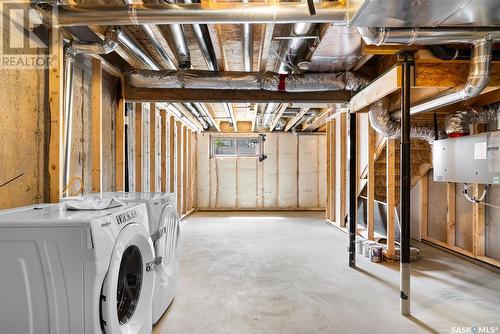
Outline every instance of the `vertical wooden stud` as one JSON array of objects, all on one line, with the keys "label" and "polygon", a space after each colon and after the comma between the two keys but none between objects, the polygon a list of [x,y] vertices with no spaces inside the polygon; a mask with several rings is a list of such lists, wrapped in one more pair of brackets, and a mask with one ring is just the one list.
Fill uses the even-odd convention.
[{"label": "vertical wooden stud", "polygon": [[124,164],[125,158],[125,100],[122,98],[120,98],[117,104],[116,112],[116,116],[115,141],[115,171],[116,175],[115,186],[116,191],[124,191],[125,163]]},{"label": "vertical wooden stud", "polygon": [[161,124],[161,181],[161,192],[167,192],[167,140],[168,142],[167,135],[167,130],[166,132],[167,123],[166,121],[167,117],[166,110],[160,110]]},{"label": "vertical wooden stud", "polygon": [[142,103],[136,103],[135,108],[135,114],[134,112],[135,118],[135,191],[139,193],[142,189]]},{"label": "vertical wooden stud", "polygon": [[183,127],[182,136],[182,211],[184,215],[187,211],[187,199],[188,195],[187,188],[187,173],[188,175],[187,160],[188,156],[187,155],[187,127]]},{"label": "vertical wooden stud", "polygon": [[[473,250],[474,256],[479,257],[485,256],[485,214],[484,205],[481,203],[474,203],[473,206]],[[477,190],[476,197],[480,197],[484,190],[484,184],[476,184]]]},{"label": "vertical wooden stud", "polygon": [[327,193],[325,217],[327,220],[331,220],[331,216],[330,216],[332,204],[331,203],[331,199],[330,192],[332,191],[331,176],[331,154],[330,156],[331,148],[331,136],[330,132],[332,131],[331,126],[331,121],[326,122],[326,146],[327,144],[326,153],[327,151],[326,160],[326,173]]},{"label": "vertical wooden stud", "polygon": [[456,234],[456,197],[455,190],[456,192],[456,187],[455,183],[448,182],[447,185],[447,237],[446,241],[447,245],[455,246]]},{"label": "vertical wooden stud", "polygon": [[338,195],[340,200],[339,203],[339,217],[337,217],[337,223],[342,227],[346,227],[346,197],[347,191],[346,186],[347,170],[346,166],[347,160],[347,148],[346,150],[347,137],[346,124],[347,114],[342,112],[339,116],[339,134],[338,138],[340,139],[340,158],[339,162],[340,176],[340,180],[338,181],[340,184],[340,192]]},{"label": "vertical wooden stud", "polygon": [[102,65],[100,60],[96,58],[92,58],[92,134],[91,138],[92,146],[92,192],[101,192],[102,176]]},{"label": "vertical wooden stud", "polygon": [[149,130],[149,153],[150,163],[149,167],[150,171],[150,192],[156,192],[156,182],[156,107],[155,103],[150,103],[150,114],[149,121],[150,119]]},{"label": "vertical wooden stud", "polygon": [[50,118],[50,129],[49,148],[48,163],[49,167],[48,171],[49,177],[49,181],[47,186],[48,200],[51,202],[58,202],[60,198],[62,189],[62,170],[61,165],[62,161],[63,129],[62,131],[63,119],[63,82],[64,60],[63,49],[64,43],[62,34],[58,28],[51,28],[51,44],[50,55],[53,60],[53,65],[49,71],[49,96]]},{"label": "vertical wooden stud", "polygon": [[183,209],[183,205],[182,196],[183,192],[182,191],[183,188],[182,179],[182,124],[180,121],[176,121],[176,149],[177,147],[176,156],[176,181],[177,185],[176,189],[177,199],[177,207],[178,215],[182,217]]},{"label": "vertical wooden stud", "polygon": [[386,190],[387,204],[387,256],[390,260],[395,258],[395,218],[396,196],[396,176],[395,172],[396,162],[396,145],[395,140],[387,140],[386,176],[387,176]]},{"label": "vertical wooden stud", "polygon": [[367,175],[367,236],[369,240],[374,240],[374,225],[375,227],[374,218],[375,196],[375,144],[376,139],[375,132],[371,125],[369,123],[367,127],[368,133],[368,152]]},{"label": "vertical wooden stud", "polygon": [[420,235],[421,239],[428,236],[428,182],[429,182],[428,178],[428,174],[426,174],[421,178],[420,198],[421,202],[420,211]]},{"label": "vertical wooden stud", "polygon": [[175,138],[176,122],[174,116],[170,116],[169,121],[169,177],[169,192],[174,193],[176,189],[175,188],[175,153],[176,149],[175,142]]},{"label": "vertical wooden stud", "polygon": [[335,221],[336,203],[336,168],[337,164],[336,159],[336,121],[331,119],[330,124],[330,152],[328,153],[330,160],[330,212],[329,217],[330,215],[330,221]]},{"label": "vertical wooden stud", "polygon": [[193,161],[192,152],[192,131],[189,130],[187,133],[187,155],[186,153],[187,159],[186,171],[187,175],[187,209],[185,210],[190,211],[192,208],[192,200],[193,196],[192,189],[192,176],[193,178],[192,169],[192,159]]}]

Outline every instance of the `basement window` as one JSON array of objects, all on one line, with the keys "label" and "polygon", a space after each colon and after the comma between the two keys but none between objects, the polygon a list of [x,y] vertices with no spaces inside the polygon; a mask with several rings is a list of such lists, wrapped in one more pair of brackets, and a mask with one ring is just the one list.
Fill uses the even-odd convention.
[{"label": "basement window", "polygon": [[210,146],[211,157],[245,157],[258,158],[263,155],[263,137],[227,137],[211,136]]}]

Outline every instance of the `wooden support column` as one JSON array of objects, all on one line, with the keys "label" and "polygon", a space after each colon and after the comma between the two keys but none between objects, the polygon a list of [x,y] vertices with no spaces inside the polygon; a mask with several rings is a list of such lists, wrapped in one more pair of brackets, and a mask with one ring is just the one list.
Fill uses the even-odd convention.
[{"label": "wooden support column", "polygon": [[48,189],[49,202],[58,202],[60,198],[62,189],[62,170],[61,166],[62,160],[63,131],[62,127],[63,121],[63,82],[64,60],[63,49],[64,43],[62,34],[58,28],[51,28],[51,44],[50,55],[53,60],[53,67],[50,68],[48,80],[49,88],[50,127],[49,149],[48,158],[48,172],[49,176]]},{"label": "wooden support column", "polygon": [[124,191],[125,179],[125,116],[125,100],[122,98],[120,98],[117,104],[115,120],[115,171],[116,175],[115,184],[115,191]]},{"label": "wooden support column", "polygon": [[167,117],[166,110],[160,110],[161,124],[161,192],[167,192],[167,140],[168,142],[167,135],[167,121],[166,123]]},{"label": "wooden support column", "polygon": [[396,145],[395,140],[389,139],[387,142],[386,172],[387,179],[386,182],[387,214],[387,242],[388,246],[387,251],[387,257],[390,259],[394,259],[395,255],[395,218],[396,196],[396,176],[395,172],[396,164]]},{"label": "wooden support column", "polygon": [[136,103],[134,115],[135,115],[135,191],[139,193],[142,189],[142,103]]},{"label": "wooden support column", "polygon": [[182,212],[184,215],[187,211],[187,200],[188,194],[187,187],[188,189],[187,178],[188,173],[187,162],[188,158],[187,151],[187,127],[183,127],[182,136]]},{"label": "wooden support column", "polygon": [[455,183],[448,182],[447,185],[447,237],[446,241],[447,245],[455,246],[456,230],[455,225],[456,227],[456,187]]},{"label": "wooden support column", "polygon": [[176,121],[176,179],[177,209],[178,215],[181,216],[183,212],[183,196],[182,171],[182,129],[183,127],[181,121]]},{"label": "wooden support column", "polygon": [[420,199],[421,203],[420,210],[420,238],[423,239],[428,236],[428,174],[426,174],[421,178]]},{"label": "wooden support column", "polygon": [[156,107],[155,103],[150,103],[150,114],[149,121],[150,119],[149,134],[149,153],[150,163],[149,167],[150,171],[150,192],[156,192]]},{"label": "wooden support column", "polygon": [[375,227],[374,218],[375,196],[375,150],[376,140],[375,131],[369,123],[367,127],[368,135],[368,151],[367,174],[367,238],[370,240],[374,240],[374,225]]},{"label": "wooden support column", "polygon": [[92,192],[101,192],[102,174],[102,69],[101,60],[92,57],[92,117],[91,115],[92,123],[91,139],[92,147],[92,159],[91,157],[92,165]]},{"label": "wooden support column", "polygon": [[174,193],[176,189],[175,188],[175,152],[176,148],[175,143],[175,136],[176,122],[174,116],[170,116],[169,121],[169,192]]}]

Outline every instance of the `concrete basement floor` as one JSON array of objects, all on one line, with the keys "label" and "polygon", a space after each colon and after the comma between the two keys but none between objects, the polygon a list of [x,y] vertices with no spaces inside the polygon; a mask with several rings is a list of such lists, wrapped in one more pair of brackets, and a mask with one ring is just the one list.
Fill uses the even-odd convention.
[{"label": "concrete basement floor", "polygon": [[177,295],[172,305],[154,329],[154,334],[185,333],[389,333],[419,333],[423,332],[456,333],[453,327],[484,326],[493,327],[489,333],[500,333],[500,275],[427,245],[420,245],[423,259],[412,264],[412,317],[407,318],[399,315],[399,263],[376,264],[361,255],[357,256],[358,270],[347,267],[347,235],[324,223],[322,212],[221,212],[215,213],[197,213],[182,223],[182,254],[180,280]]}]

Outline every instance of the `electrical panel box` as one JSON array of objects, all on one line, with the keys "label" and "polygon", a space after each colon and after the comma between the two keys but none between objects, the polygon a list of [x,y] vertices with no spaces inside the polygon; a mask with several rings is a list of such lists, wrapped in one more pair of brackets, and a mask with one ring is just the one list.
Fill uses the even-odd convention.
[{"label": "electrical panel box", "polygon": [[500,184],[500,131],[496,131],[481,134],[461,137],[438,140],[433,143],[433,157],[434,181],[487,184]]}]

